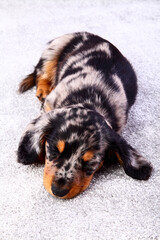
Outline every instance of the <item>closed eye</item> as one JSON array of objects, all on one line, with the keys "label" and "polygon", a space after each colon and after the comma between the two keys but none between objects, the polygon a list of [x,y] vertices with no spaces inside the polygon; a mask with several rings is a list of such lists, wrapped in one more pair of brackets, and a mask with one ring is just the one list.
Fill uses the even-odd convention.
[{"label": "closed eye", "polygon": [[89,162],[89,166],[94,167],[98,165],[100,163],[94,162]]}]

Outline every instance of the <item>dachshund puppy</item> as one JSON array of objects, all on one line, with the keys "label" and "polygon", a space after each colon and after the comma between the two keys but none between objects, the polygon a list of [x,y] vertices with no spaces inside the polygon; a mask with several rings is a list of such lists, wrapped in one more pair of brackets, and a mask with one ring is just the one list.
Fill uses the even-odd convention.
[{"label": "dachshund puppy", "polygon": [[135,73],[131,65],[118,49],[109,42],[95,35],[85,32],[66,34],[49,42],[33,72],[24,79],[20,84],[19,91],[22,93],[36,85],[37,89],[36,95],[43,104],[44,112],[30,123],[20,141],[18,149],[18,162],[25,164],[31,164],[39,162],[45,159],[44,178],[44,185],[47,191],[54,196],[62,198],[71,198],[83,191],[89,186],[94,174],[104,163],[108,161],[108,153],[111,152],[115,153],[117,159],[123,167],[126,174],[136,179],[142,180],[146,180],[150,177],[152,169],[151,165],[132,147],[119,135],[126,123],[129,110],[135,101],[137,92],[137,81]]}]

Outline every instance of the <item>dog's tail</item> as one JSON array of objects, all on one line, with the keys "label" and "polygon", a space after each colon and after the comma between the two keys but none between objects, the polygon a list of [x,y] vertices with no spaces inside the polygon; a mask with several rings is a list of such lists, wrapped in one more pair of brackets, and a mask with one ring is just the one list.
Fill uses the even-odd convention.
[{"label": "dog's tail", "polygon": [[19,93],[23,93],[28,90],[35,86],[36,84],[36,77],[35,70],[34,72],[30,74],[25,78],[23,79],[19,86],[19,90],[18,88]]}]

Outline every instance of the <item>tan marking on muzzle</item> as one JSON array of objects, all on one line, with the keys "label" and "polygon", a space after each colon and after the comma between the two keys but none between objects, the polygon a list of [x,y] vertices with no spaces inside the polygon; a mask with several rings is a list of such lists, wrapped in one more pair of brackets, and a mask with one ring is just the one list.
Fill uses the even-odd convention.
[{"label": "tan marking on muzzle", "polygon": [[87,189],[92,179],[94,174],[93,174],[90,176],[84,176],[84,175],[82,172],[83,177],[81,178],[80,176],[79,180],[74,182],[68,194],[63,197],[60,198],[64,199],[70,199],[76,196]]},{"label": "tan marking on muzzle", "polygon": [[44,174],[43,179],[43,183],[46,190],[52,195],[53,195],[51,188],[52,184],[55,174],[55,170],[56,170],[54,166],[53,168],[53,163],[50,161],[46,159],[45,162]]},{"label": "tan marking on muzzle", "polygon": [[83,186],[84,187],[82,187],[80,192],[81,192],[85,191],[88,187],[93,177],[94,173],[92,175],[84,177],[83,181],[82,179]]},{"label": "tan marking on muzzle", "polygon": [[[64,196],[62,197],[58,197],[58,198],[66,199],[70,199],[74,197],[85,190],[89,185],[91,180],[92,180],[94,173],[90,176],[86,176],[82,171],[79,171],[77,176],[74,181],[71,187],[69,192]],[[43,180],[44,186],[47,191],[48,192],[53,196],[57,197],[58,196],[56,196],[53,194],[51,189],[53,181],[54,181],[55,173],[56,169],[49,160],[46,160],[45,163],[44,175]]]}]

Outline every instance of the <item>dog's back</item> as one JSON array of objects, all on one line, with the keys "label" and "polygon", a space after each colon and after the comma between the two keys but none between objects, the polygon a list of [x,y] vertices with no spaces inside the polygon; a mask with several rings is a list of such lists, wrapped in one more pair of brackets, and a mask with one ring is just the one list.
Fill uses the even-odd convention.
[{"label": "dog's back", "polygon": [[130,64],[117,48],[107,41],[93,34],[83,32],[81,33],[67,34],[50,42],[43,54],[36,68],[38,73],[43,72],[43,76],[45,67],[52,62],[56,63],[56,68],[52,77],[52,86],[54,89],[47,98],[47,101],[50,105],[52,109],[81,103],[89,108],[93,108],[98,112],[103,115],[110,124],[114,130],[119,131],[121,130],[126,122],[128,110],[135,101],[137,90],[137,83],[136,76],[133,69]]},{"label": "dog's back", "polygon": [[85,32],[78,33],[68,34],[55,39],[49,42],[40,59],[33,73],[23,80],[20,86],[20,92],[23,92],[37,84],[37,97],[43,101],[46,99],[44,106],[46,111],[65,106],[81,104],[88,108],[94,109],[105,117],[105,118],[114,130],[118,132],[124,127],[127,119],[128,111],[133,104],[135,100],[137,92],[137,78],[131,65],[115,46],[98,36]]}]

